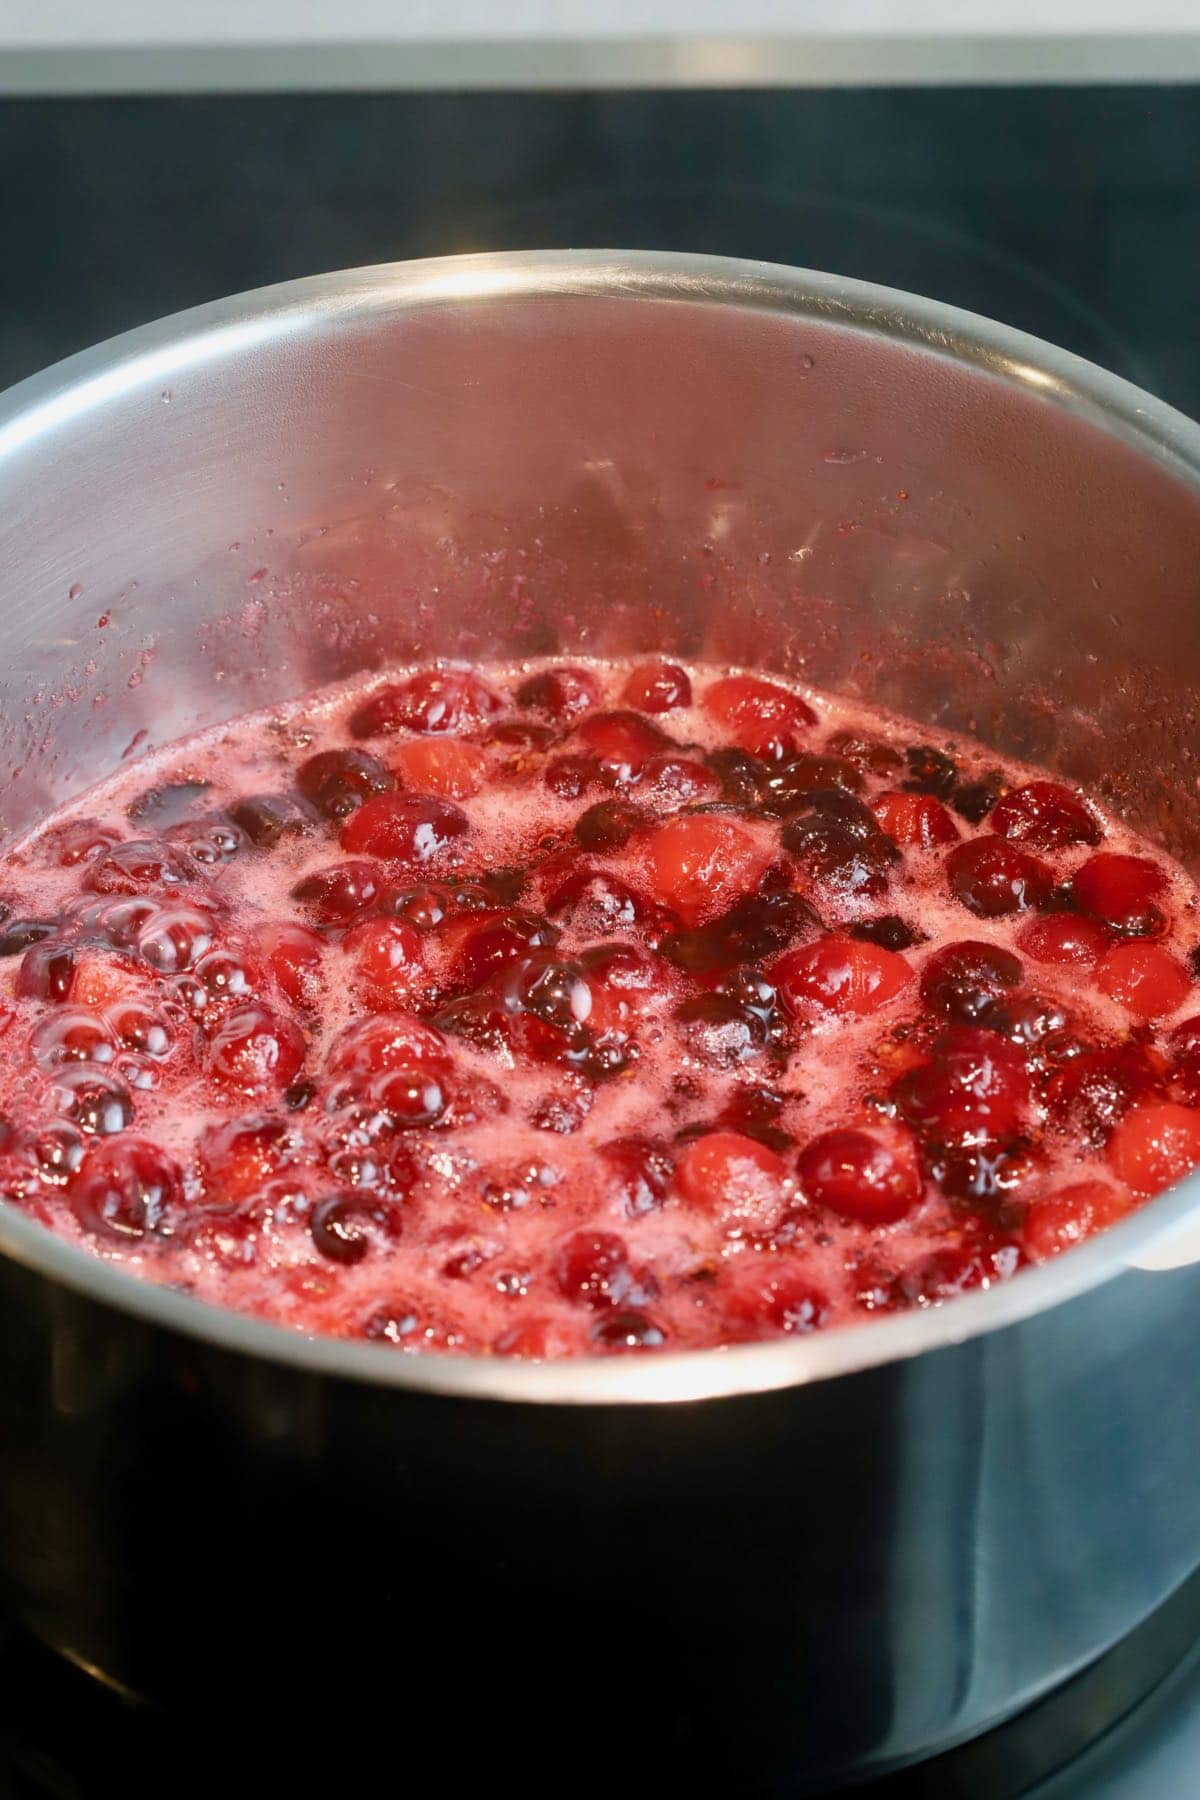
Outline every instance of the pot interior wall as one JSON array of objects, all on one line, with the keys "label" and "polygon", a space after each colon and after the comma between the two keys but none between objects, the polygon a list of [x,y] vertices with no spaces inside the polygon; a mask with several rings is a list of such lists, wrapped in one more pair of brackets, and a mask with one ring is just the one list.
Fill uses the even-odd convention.
[{"label": "pot interior wall", "polygon": [[324,307],[226,310],[216,327],[173,345],[169,326],[149,348],[0,433],[0,506],[9,529],[0,574],[8,694],[0,740],[0,826],[17,831],[130,756],[229,715],[398,658],[665,650],[726,662],[756,663],[918,715],[1095,784],[1193,864],[1200,862],[1194,723],[1200,639],[1193,622],[1200,579],[1200,500],[1179,478],[1025,380],[1002,377],[885,334],[765,308],[609,293],[451,292],[413,304],[378,279]]}]

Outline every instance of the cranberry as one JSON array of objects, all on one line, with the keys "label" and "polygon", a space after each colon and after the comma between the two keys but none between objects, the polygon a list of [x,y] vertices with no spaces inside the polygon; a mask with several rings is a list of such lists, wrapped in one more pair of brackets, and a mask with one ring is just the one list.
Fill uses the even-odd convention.
[{"label": "cranberry", "polygon": [[292,888],[292,897],[301,902],[319,923],[332,926],[346,924],[369,909],[378,899],[382,891],[380,873],[376,864],[346,859],[329,867],[307,875]]},{"label": "cranberry", "polygon": [[677,1007],[675,1017],[685,1028],[690,1052],[700,1060],[716,1067],[733,1067],[759,1054],[767,1043],[769,1032],[767,1019],[761,1011],[740,1001],[732,995],[711,993],[689,998]]},{"label": "cranberry", "polygon": [[485,725],[501,708],[502,701],[482,679],[469,670],[447,667],[420,671],[400,684],[385,686],[354,711],[349,720],[349,730],[356,739],[394,733],[401,729],[423,733],[470,733]]},{"label": "cranberry", "polygon": [[1087,1051],[1073,1058],[1049,1080],[1044,1098],[1051,1121],[1079,1132],[1092,1144],[1103,1142],[1129,1107],[1158,1094],[1161,1080],[1142,1048],[1131,1043],[1116,1047]]},{"label": "cranberry", "polygon": [[305,1056],[305,1040],[298,1026],[283,1014],[262,1005],[246,1005],[228,1013],[208,1044],[205,1061],[209,1074],[225,1087],[248,1094],[286,1088],[295,1080]]},{"label": "cranberry", "polygon": [[644,852],[650,884],[657,897],[677,911],[686,925],[698,925],[724,911],[755,886],[769,860],[746,830],[726,819],[703,815],[673,818],[655,829],[645,841]]},{"label": "cranberry", "polygon": [[889,1141],[865,1130],[844,1129],[826,1132],[810,1142],[800,1154],[798,1170],[802,1188],[813,1201],[848,1220],[872,1226],[891,1225],[906,1215],[921,1200],[922,1186],[915,1149],[910,1140],[898,1134]]},{"label": "cranberry", "polygon": [[63,1007],[39,1020],[31,1032],[30,1047],[35,1061],[48,1068],[71,1061],[101,1063],[112,1062],[116,1052],[116,1035],[106,1019],[81,1009]]},{"label": "cranberry", "polygon": [[665,661],[648,661],[631,670],[623,686],[621,697],[626,706],[645,713],[658,714],[677,708],[690,706],[692,702],[692,688],[687,672],[676,663]]},{"label": "cranberry", "polygon": [[170,1236],[176,1227],[183,1198],[182,1173],[173,1158],[149,1140],[123,1135],[102,1139],[89,1151],[71,1187],[71,1204],[80,1224],[87,1230],[119,1239]]},{"label": "cranberry", "polygon": [[348,1027],[336,1038],[326,1054],[325,1065],[329,1075],[364,1078],[387,1071],[421,1066],[437,1071],[449,1066],[449,1048],[443,1035],[439,1030],[406,1013],[396,1012],[358,1021]]},{"label": "cranberry", "polygon": [[1000,839],[981,836],[961,844],[948,854],[946,866],[952,894],[968,909],[980,917],[997,917],[1041,905],[1049,896],[1053,883],[1050,871],[1040,860]]},{"label": "cranberry", "polygon": [[401,1130],[435,1125],[444,1117],[449,1101],[443,1079],[439,1071],[416,1064],[410,1068],[398,1067],[385,1071],[373,1079],[368,1090],[371,1101]]},{"label": "cranberry", "polygon": [[43,834],[41,841],[42,847],[55,855],[55,859],[60,867],[71,867],[95,858],[120,840],[120,833],[93,819],[85,819],[72,822]]},{"label": "cranberry", "polygon": [[291,1129],[285,1119],[269,1114],[255,1114],[219,1121],[204,1128],[197,1141],[197,1156],[209,1198],[233,1206],[253,1196],[286,1165],[293,1153]]},{"label": "cranberry", "polygon": [[1095,978],[1102,990],[1140,1018],[1155,1019],[1174,1011],[1185,1002],[1192,990],[1192,980],[1185,966],[1155,943],[1135,942],[1117,944],[1109,949],[1096,966]]},{"label": "cranberry", "polygon": [[134,1109],[129,1091],[111,1075],[86,1065],[61,1067],[56,1073],[55,1084],[58,1103],[66,1115],[77,1124],[82,1132],[90,1136],[106,1136],[122,1131],[132,1122]]},{"label": "cranberry", "polygon": [[346,747],[316,753],[300,764],[296,779],[301,794],[320,814],[331,819],[343,819],[372,795],[392,790],[396,785],[394,775],[381,760],[362,750]]},{"label": "cranberry", "polygon": [[724,972],[744,963],[759,962],[777,954],[797,938],[809,934],[820,922],[808,900],[791,891],[756,895],[740,901],[708,925],[669,936],[662,942],[662,952],[681,968],[696,975]]},{"label": "cranberry", "polygon": [[1024,1259],[1020,1246],[998,1233],[982,1229],[965,1233],[958,1244],[937,1250],[902,1274],[895,1282],[893,1291],[900,1304],[924,1308],[938,1305],[972,1291],[989,1289],[1016,1273]]},{"label": "cranberry", "polygon": [[76,1122],[60,1119],[50,1121],[21,1136],[20,1149],[29,1157],[38,1180],[48,1187],[65,1187],[81,1166],[85,1152],[85,1140]]},{"label": "cranberry", "polygon": [[442,799],[460,800],[476,795],[484,785],[487,763],[484,753],[474,745],[451,738],[423,738],[403,743],[393,752],[392,763],[396,774],[405,788]]},{"label": "cranberry", "polygon": [[643,800],[664,809],[704,803],[715,799],[721,791],[721,782],[716,773],[702,762],[679,755],[653,756],[644,766],[639,790]]},{"label": "cranberry", "polygon": [[142,959],[159,974],[173,974],[189,969],[203,956],[213,942],[214,926],[211,915],[197,908],[175,905],[158,910],[146,921],[138,935],[137,948]]},{"label": "cranberry", "polygon": [[738,1282],[726,1302],[724,1336],[731,1341],[745,1341],[776,1335],[806,1335],[823,1327],[830,1317],[831,1309],[827,1295],[813,1282],[805,1270],[783,1266],[772,1260],[756,1268],[751,1278]]},{"label": "cranberry", "polygon": [[458,989],[473,990],[479,988],[498,971],[526,956],[531,949],[552,948],[558,941],[560,931],[546,919],[522,910],[514,910],[501,915],[493,915],[468,932],[451,967],[451,982]]},{"label": "cranberry", "polygon": [[784,955],[774,967],[773,976],[780,995],[789,1012],[801,1018],[824,1012],[859,1014],[874,1012],[894,999],[912,979],[911,965],[899,954],[846,936],[832,935]]},{"label": "cranberry", "polygon": [[960,834],[955,822],[940,801],[928,794],[885,791],[872,802],[872,809],[883,831],[897,844],[906,848],[931,848],[956,841]]},{"label": "cranberry", "polygon": [[1022,1229],[1022,1240],[1027,1253],[1035,1261],[1045,1260],[1118,1222],[1131,1211],[1136,1202],[1128,1193],[1102,1181],[1088,1180],[1069,1185],[1032,1200],[1027,1209]]},{"label": "cranberry", "polygon": [[1018,958],[996,945],[977,941],[965,941],[948,945],[935,952],[925,964],[921,978],[921,995],[928,1008],[956,1023],[969,1024],[982,1020],[994,1003],[1023,980],[1023,968]]},{"label": "cranberry", "polygon": [[645,716],[627,710],[592,714],[578,726],[576,734],[599,764],[603,776],[611,781],[622,783],[638,779],[648,761],[671,747],[671,738]]},{"label": "cranberry", "polygon": [[55,1002],[65,1001],[71,995],[76,969],[76,955],[71,946],[55,938],[49,938],[31,946],[24,954],[17,976],[15,991],[19,996]]},{"label": "cranberry", "polygon": [[242,1002],[254,998],[263,986],[263,975],[251,958],[240,948],[230,945],[209,951],[197,962],[194,972],[195,985],[191,992],[192,1009],[199,1015],[206,1015],[225,1002]]},{"label": "cranberry", "polygon": [[560,1031],[569,1032],[586,1023],[591,1015],[593,1003],[591,987],[581,966],[574,963],[557,960],[544,955],[523,958],[513,966],[504,983],[504,991],[511,1008],[518,1008]]},{"label": "cranberry", "polygon": [[374,1010],[393,1011],[409,1002],[420,978],[422,957],[422,938],[413,927],[395,919],[372,919],[356,925],[346,935],[341,946],[353,965],[353,986],[359,997]]},{"label": "cranberry", "polygon": [[23,953],[31,946],[55,935],[60,927],[60,921],[45,919],[21,919],[11,921],[0,928],[0,959]]},{"label": "cranberry", "polygon": [[935,1044],[933,1059],[901,1076],[892,1090],[901,1115],[917,1130],[940,1142],[955,1143],[967,1138],[976,1143],[1004,1138],[1018,1129],[1030,1101],[1030,1080],[1020,1051],[998,1034],[976,1027],[954,1027]]},{"label": "cranberry", "polygon": [[666,1340],[664,1331],[643,1313],[638,1311],[623,1311],[598,1320],[590,1332],[591,1341],[605,1351],[640,1351],[660,1348]]},{"label": "cranberry", "polygon": [[756,1140],[737,1132],[720,1130],[696,1138],[680,1152],[674,1177],[677,1194],[688,1208],[716,1219],[728,1232],[769,1228],[781,1211],[785,1197],[786,1167],[780,1155]]},{"label": "cranberry", "polygon": [[667,1197],[674,1165],[670,1152],[656,1141],[639,1137],[627,1137],[610,1141],[600,1146],[600,1156],[604,1165],[606,1183],[628,1216],[638,1217],[659,1207]]},{"label": "cranberry", "polygon": [[258,794],[239,799],[230,808],[231,817],[252,845],[261,850],[273,849],[284,838],[301,837],[312,833],[318,814],[307,803],[287,794]]},{"label": "cranberry", "polygon": [[1110,934],[1104,926],[1094,919],[1068,913],[1054,913],[1031,920],[1021,927],[1016,940],[1019,948],[1034,961],[1060,966],[1089,967],[1097,962],[1111,943]]},{"label": "cranberry", "polygon": [[772,771],[766,763],[744,751],[731,747],[723,747],[708,752],[704,759],[719,781],[722,798],[731,805],[747,810],[762,810]]},{"label": "cranberry", "polygon": [[907,746],[904,754],[907,773],[900,785],[907,792],[947,799],[958,781],[959,770],[953,760],[944,753],[928,745]]},{"label": "cranberry", "polygon": [[883,915],[877,918],[857,921],[849,927],[848,936],[893,951],[903,951],[923,941],[922,936],[917,930],[896,915]]},{"label": "cranberry", "polygon": [[616,1306],[624,1301],[635,1284],[629,1265],[628,1248],[624,1239],[611,1232],[580,1230],[561,1242],[554,1254],[553,1267],[557,1285],[565,1298],[596,1308]]},{"label": "cranberry", "polygon": [[1145,858],[1101,851],[1090,858],[1076,871],[1071,884],[1075,898],[1084,911],[1102,920],[1115,930],[1129,936],[1157,936],[1161,934],[1162,915],[1152,903],[1166,891],[1166,875],[1159,865]]},{"label": "cranberry", "polygon": [[169,1055],[173,1042],[170,1025],[161,1014],[139,1001],[125,1000],[114,1003],[106,1009],[105,1018],[123,1048],[155,1058],[161,1058]]},{"label": "cranberry", "polygon": [[795,693],[758,677],[735,675],[718,680],[709,686],[701,700],[702,709],[725,731],[736,746],[770,762],[779,762],[800,750],[809,731],[818,722],[811,708]]},{"label": "cranberry", "polygon": [[313,1210],[310,1226],[312,1240],[317,1250],[329,1260],[345,1265],[358,1264],[370,1250],[370,1240],[363,1228],[363,1221],[373,1222],[392,1237],[399,1234],[400,1227],[398,1210],[383,1200],[356,1193],[339,1193],[323,1199]]},{"label": "cranberry", "polygon": [[431,796],[386,794],[367,801],[343,825],[340,836],[341,847],[353,854],[362,853],[419,867],[440,857],[452,843],[470,830],[470,821],[458,806]]},{"label": "cranberry", "polygon": [[644,920],[649,910],[646,900],[619,878],[604,870],[585,866],[554,887],[546,903],[546,912],[553,919],[572,925],[584,925],[608,931],[628,929]]},{"label": "cranberry", "polygon": [[893,746],[876,740],[866,739],[852,732],[843,730],[830,735],[826,747],[828,752],[851,763],[865,775],[874,775],[885,779],[902,766],[904,759]]},{"label": "cranberry", "polygon": [[885,889],[891,867],[899,860],[899,852],[863,801],[839,789],[822,790],[808,796],[805,810],[789,819],[782,831],[782,846],[802,858],[810,874],[852,894],[876,895]]},{"label": "cranberry", "polygon": [[558,797],[571,800],[580,798],[588,788],[597,785],[601,779],[600,763],[592,756],[566,755],[547,762],[543,778],[546,786]]},{"label": "cranberry", "polygon": [[623,847],[636,832],[646,829],[650,821],[643,808],[623,800],[615,799],[597,803],[584,811],[576,821],[573,830],[574,839],[584,849],[596,852],[610,851]]},{"label": "cranberry", "polygon": [[1126,1187],[1141,1195],[1153,1195],[1181,1181],[1200,1161],[1200,1112],[1169,1101],[1151,1101],[1135,1106],[1116,1127],[1109,1142],[1107,1154],[1111,1170]]},{"label": "cranberry", "polygon": [[600,686],[589,671],[576,667],[557,667],[530,676],[517,688],[516,701],[523,708],[541,712],[557,724],[565,724],[600,705]]},{"label": "cranberry", "polygon": [[776,764],[764,766],[758,781],[760,809],[773,817],[785,817],[801,809],[808,798],[814,794],[837,790],[854,793],[861,789],[864,778],[852,762],[837,757],[806,753]]},{"label": "cranberry", "polygon": [[114,846],[91,863],[84,885],[87,890],[99,894],[132,894],[148,893],[185,884],[193,877],[185,858],[171,846],[155,840],[131,840]]},{"label": "cranberry", "polygon": [[1059,784],[1040,780],[1010,791],[990,809],[989,828],[1004,837],[1041,850],[1059,849],[1076,844],[1096,845],[1104,833],[1099,821],[1079,795]]}]

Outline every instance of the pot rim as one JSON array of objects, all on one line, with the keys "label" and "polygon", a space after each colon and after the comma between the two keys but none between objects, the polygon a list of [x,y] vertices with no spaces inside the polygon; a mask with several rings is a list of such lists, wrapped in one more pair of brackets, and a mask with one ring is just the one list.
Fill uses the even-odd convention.
[{"label": "pot rim", "polygon": [[[860,281],[763,262],[674,253],[571,250],[483,254],[379,265],[303,278],[193,308],[113,338],[23,381],[0,397],[0,494],[11,463],[24,449],[121,396],[213,361],[371,314],[488,299],[584,297],[764,310],[889,338],[1032,394],[1151,458],[1200,495],[1200,425],[1115,375],[1028,335],[941,303]],[[0,1254],[105,1306],[213,1346],[316,1375],[463,1398],[542,1404],[660,1403],[736,1396],[827,1380],[963,1343],[1057,1307],[1132,1268],[1150,1272],[1200,1260],[1200,1235],[1174,1255],[1169,1242],[1200,1217],[1199,1173],[1094,1240],[1011,1281],[940,1306],[798,1339],[655,1355],[530,1363],[495,1357],[400,1353],[391,1347],[309,1336],[160,1287],[68,1243],[0,1199]]]}]

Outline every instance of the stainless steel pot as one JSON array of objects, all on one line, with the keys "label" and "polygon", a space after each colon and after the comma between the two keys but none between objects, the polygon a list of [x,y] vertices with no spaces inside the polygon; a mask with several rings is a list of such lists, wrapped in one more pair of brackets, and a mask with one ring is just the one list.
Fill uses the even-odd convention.
[{"label": "stainless steel pot", "polygon": [[[776,668],[952,726],[1087,781],[1196,865],[1200,429],[1099,370],[996,326],[933,304],[830,277],[712,259],[574,253],[461,259],[329,275],[215,305],[116,340],[14,390],[0,413],[5,718],[0,733],[0,802],[10,831],[150,744],[390,657],[661,649]],[[1194,1181],[1104,1238],[1001,1289],[836,1336],[711,1353],[548,1366],[410,1358],[374,1346],[311,1341],[122,1278],[0,1205],[0,1566],[7,1605],[64,1653],[131,1689],[175,1698],[272,1685],[365,1740],[425,1726],[447,1683],[465,1697],[453,1762],[532,1751],[535,1792],[586,1786],[644,1735],[640,1758],[739,1792],[810,1788],[895,1766],[979,1731],[1046,1691],[1133,1627],[1200,1562],[1200,1191]]]}]

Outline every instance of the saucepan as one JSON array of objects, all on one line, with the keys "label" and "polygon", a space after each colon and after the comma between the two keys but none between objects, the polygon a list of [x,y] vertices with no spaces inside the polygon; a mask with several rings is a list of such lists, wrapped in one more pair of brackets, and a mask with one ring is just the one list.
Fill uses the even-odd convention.
[{"label": "saucepan", "polygon": [[[380,1748],[397,1768],[509,1771],[536,1793],[690,1778],[697,1792],[807,1792],[880,1773],[972,1736],[1051,1690],[1146,1618],[1200,1563],[1200,1186],[1193,1180],[1098,1240],[992,1290],[839,1333],[715,1352],[527,1365],[306,1338],[125,1277],[0,1204],[0,1605],[62,1653],[120,1688],[207,1718]],[[385,661],[411,657],[663,652],[770,668],[949,727],[1088,783],[1194,869],[1200,861],[1196,714],[1200,667],[1200,428],[1111,376],[1031,339],[937,304],[825,275],[708,258],[575,252],[449,259],[321,276],[201,308],[86,353],[13,390],[0,409],[0,612],[4,641],[0,822],[7,835],[155,743]]]}]

